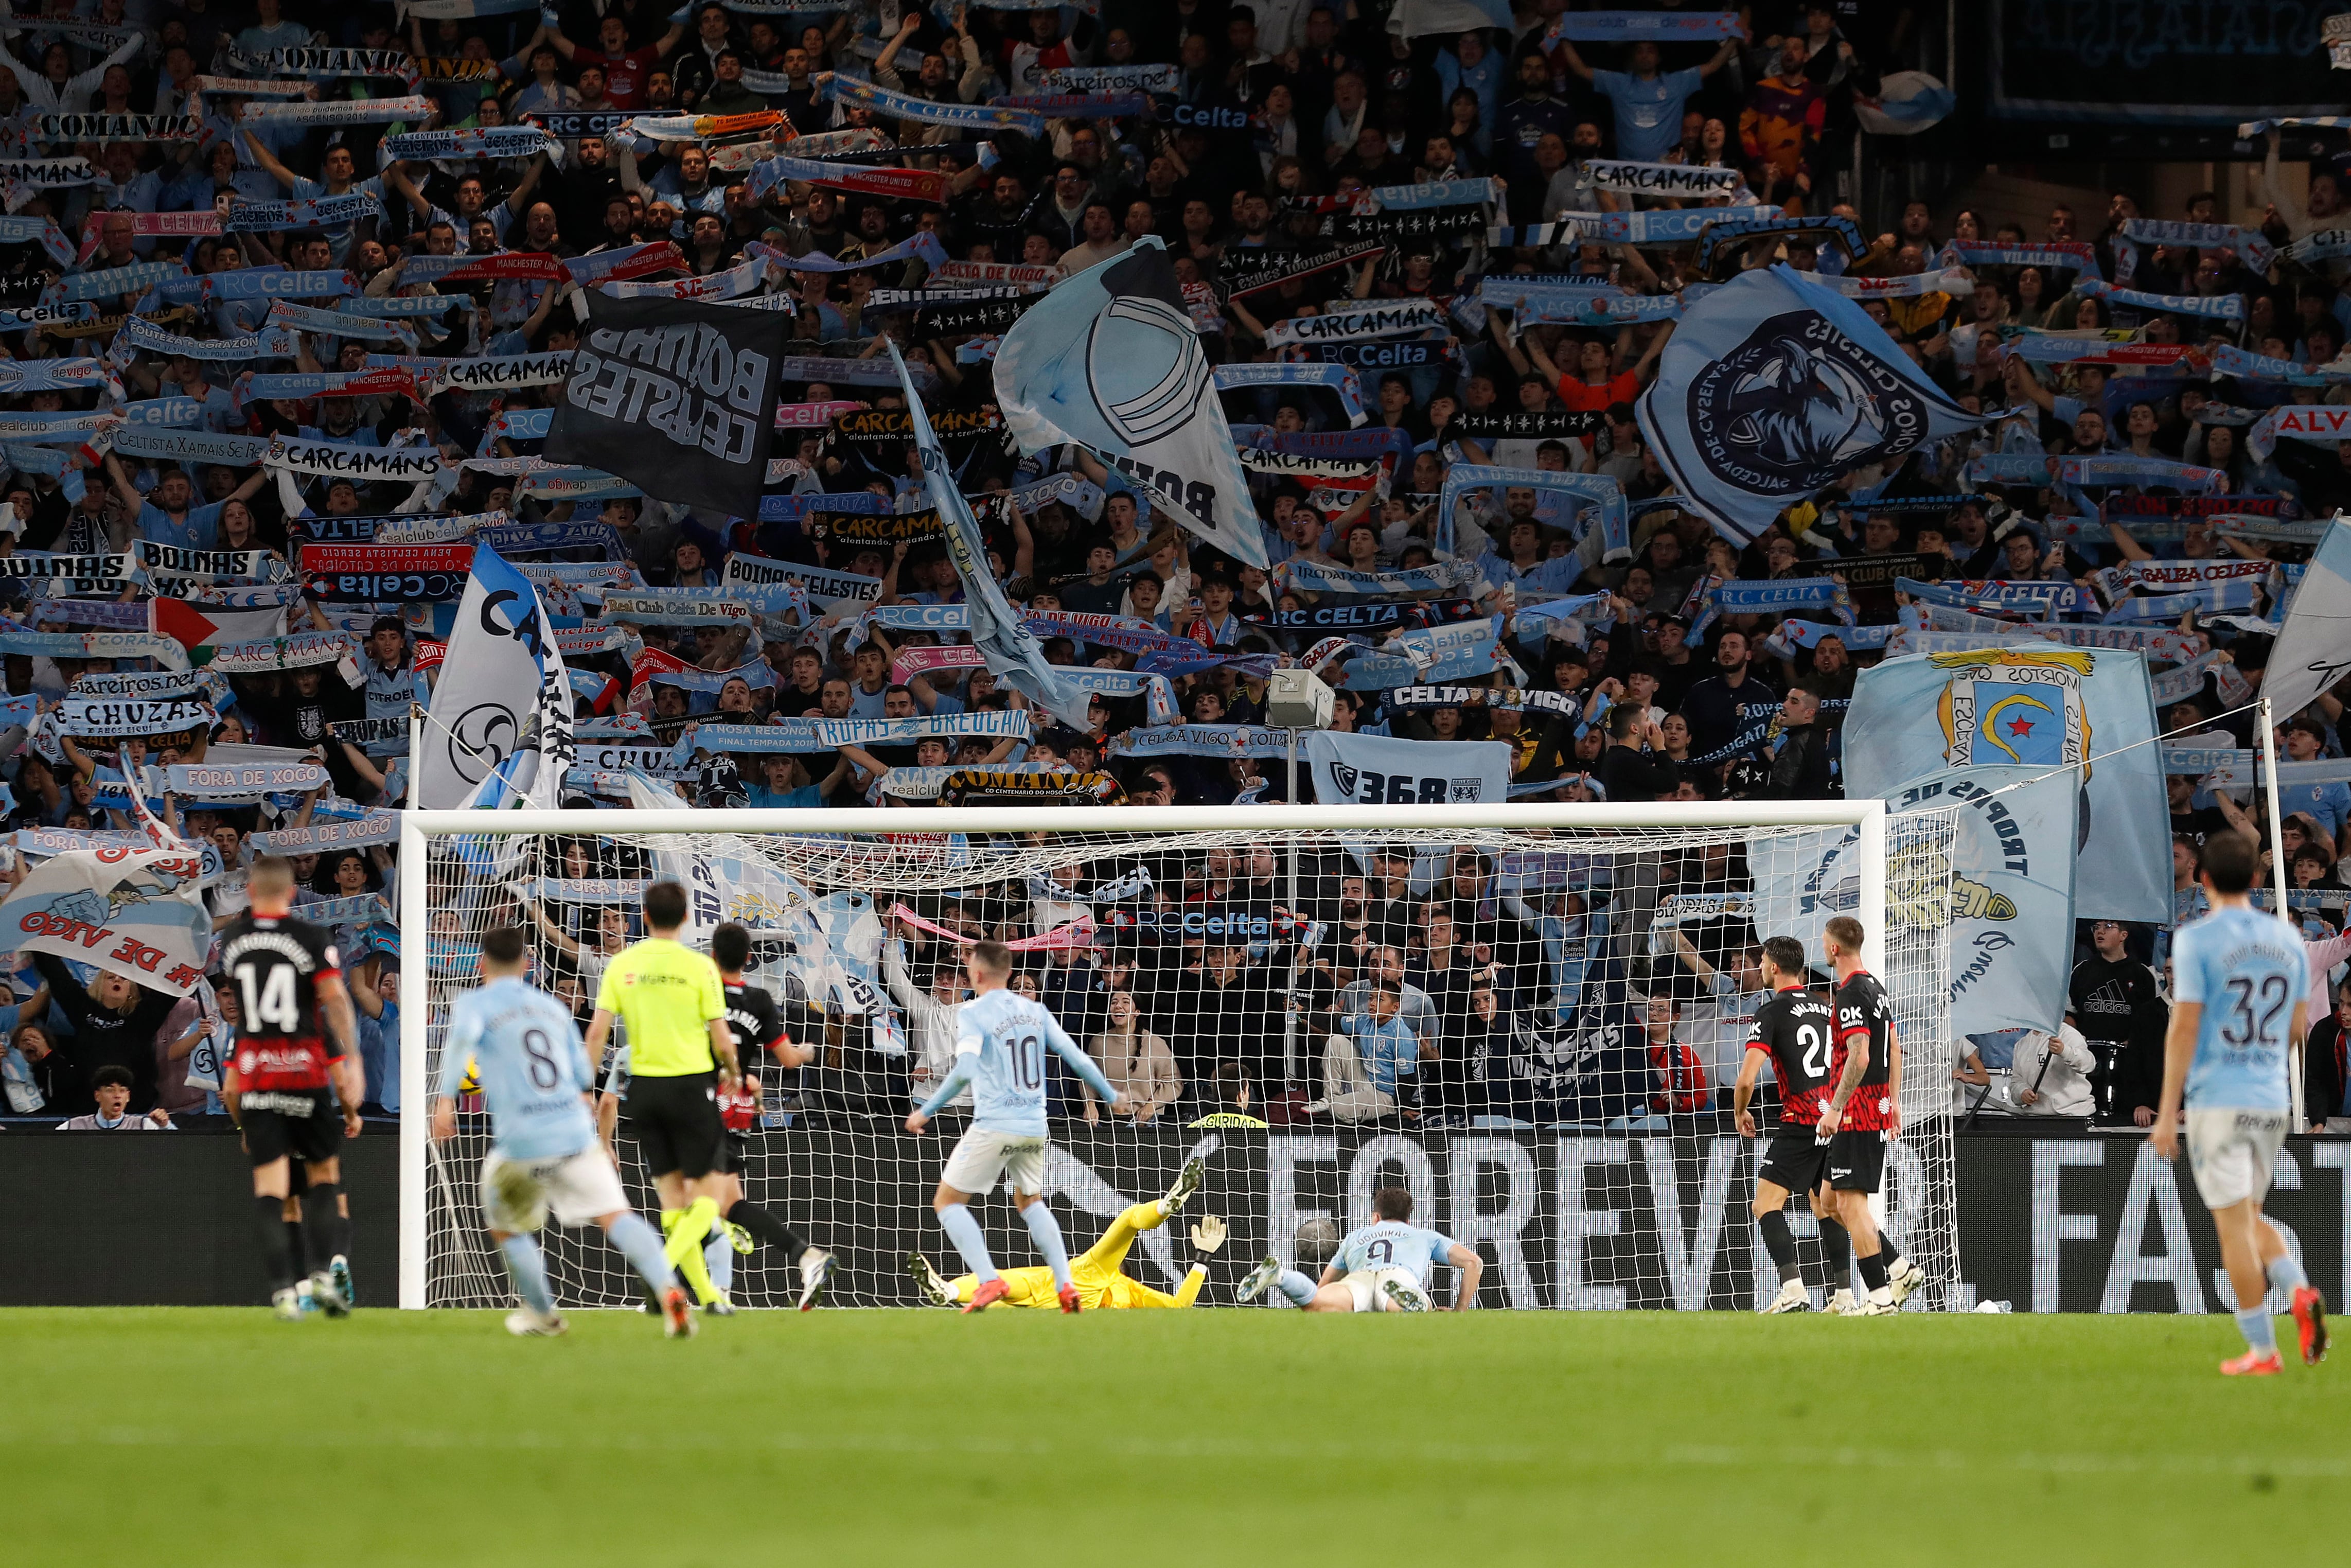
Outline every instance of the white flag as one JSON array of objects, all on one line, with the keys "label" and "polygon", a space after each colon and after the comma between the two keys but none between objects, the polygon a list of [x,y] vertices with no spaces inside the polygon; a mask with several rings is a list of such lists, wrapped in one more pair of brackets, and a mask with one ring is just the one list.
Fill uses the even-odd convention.
[{"label": "white flag", "polygon": [[[477,546],[429,710],[422,757],[415,758],[417,806],[425,810],[456,809],[517,747],[550,679],[563,684],[560,657],[531,580],[487,548]],[[570,742],[568,709],[562,730],[567,749]]]},{"label": "white flag", "polygon": [[2274,721],[2283,723],[2351,672],[2351,519],[2338,515],[2322,539],[2294,596],[2284,623],[2269,656],[2262,690],[2271,698]]}]

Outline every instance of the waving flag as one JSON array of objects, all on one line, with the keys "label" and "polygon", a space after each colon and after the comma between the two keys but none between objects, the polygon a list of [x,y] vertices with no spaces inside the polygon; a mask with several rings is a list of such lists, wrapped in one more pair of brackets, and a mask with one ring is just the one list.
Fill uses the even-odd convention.
[{"label": "waving flag", "polygon": [[1844,729],[1844,771],[1848,797],[1895,797],[1907,786],[1949,768],[2020,767],[2072,777],[2081,792],[2078,916],[2164,925],[2171,921],[2169,818],[2145,654],[2130,651],[2076,649],[2033,643],[1893,658],[1860,674]]},{"label": "waving flag", "polygon": [[230,644],[272,641],[285,634],[285,609],[226,610],[170,598],[156,598],[149,603],[149,630],[156,635],[168,637],[187,650],[190,663],[199,667],[209,663],[216,648]]},{"label": "waving flag", "polygon": [[1091,731],[1088,695],[1063,683],[1045,659],[1041,643],[1025,625],[988,568],[981,528],[955,482],[953,467],[937,438],[895,343],[885,341],[900,375],[913,425],[913,437],[930,497],[945,526],[945,543],[965,590],[970,634],[991,673],[1081,733]]},{"label": "waving flag", "polygon": [[2276,719],[2283,723],[2351,672],[2351,523],[2339,517],[2329,525],[2292,599],[2283,625],[2269,656],[2265,686]]},{"label": "waving flag", "polygon": [[1751,541],[1787,507],[1807,498],[1857,468],[1894,462],[1914,449],[1982,423],[1938,391],[1856,303],[1781,266],[1744,273],[1692,305],[1660,358],[1658,377],[1635,405],[1639,428],[1688,505],[1736,543]]},{"label": "waving flag", "polygon": [[[416,759],[416,805],[424,810],[455,809],[520,747],[526,726],[536,716],[545,725],[549,691],[561,690],[563,743],[569,744],[569,693],[560,655],[530,580],[486,547],[476,547],[431,704],[422,758]],[[504,777],[518,790],[529,787],[517,768]],[[562,768],[557,768],[549,788],[559,788]]]},{"label": "waving flag", "polygon": [[1148,236],[1127,252],[1065,279],[1012,325],[1001,340],[995,361],[994,382],[1007,424],[1024,454],[1066,444],[1083,445],[1137,482],[1170,517],[1239,561],[1269,568],[1263,536],[1199,338],[1161,241]]}]

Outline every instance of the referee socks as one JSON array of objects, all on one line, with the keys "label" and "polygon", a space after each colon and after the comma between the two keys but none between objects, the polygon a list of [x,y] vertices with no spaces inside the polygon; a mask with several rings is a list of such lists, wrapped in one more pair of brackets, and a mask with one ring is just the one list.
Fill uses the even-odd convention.
[{"label": "referee socks", "polygon": [[664,1213],[664,1225],[669,1235],[664,1251],[667,1261],[683,1276],[704,1305],[719,1298],[703,1260],[702,1248],[718,1215],[716,1200],[705,1197],[695,1199],[673,1222],[670,1210]]}]

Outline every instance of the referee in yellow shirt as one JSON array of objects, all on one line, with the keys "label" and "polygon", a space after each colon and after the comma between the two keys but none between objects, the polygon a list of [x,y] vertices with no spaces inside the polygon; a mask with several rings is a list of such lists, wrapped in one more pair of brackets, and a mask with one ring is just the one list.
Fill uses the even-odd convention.
[{"label": "referee in yellow shirt", "polygon": [[630,1084],[621,1110],[640,1146],[658,1194],[666,1255],[707,1307],[722,1301],[704,1262],[703,1246],[717,1218],[724,1126],[716,1091],[740,1076],[719,973],[710,956],[685,947],[677,939],[687,915],[687,894],[678,883],[662,880],[646,888],[642,908],[649,936],[611,959],[603,972],[586,1042],[590,1058],[601,1066],[615,1016],[626,1019]]}]

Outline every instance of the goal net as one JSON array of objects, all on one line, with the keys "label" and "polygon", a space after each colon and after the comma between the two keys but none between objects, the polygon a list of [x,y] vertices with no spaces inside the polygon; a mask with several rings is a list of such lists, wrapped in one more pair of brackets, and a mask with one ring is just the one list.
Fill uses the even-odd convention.
[{"label": "goal net", "polygon": [[[536,981],[588,1018],[605,958],[642,934],[639,898],[654,879],[687,888],[693,945],[736,920],[754,939],[748,982],[770,992],[812,1065],[761,1068],[762,1115],[737,1142],[744,1194],[841,1259],[831,1305],[921,1305],[910,1254],[960,1274],[928,1203],[967,1110],[949,1106],[923,1137],[902,1124],[950,1067],[961,946],[992,936],[1019,950],[1014,987],[1037,996],[1147,1113],[1113,1115],[1050,1054],[1047,1189],[1074,1257],[1198,1158],[1206,1181],[1176,1221],[1128,1238],[1123,1272],[1163,1293],[1204,1264],[1198,1305],[1230,1305],[1238,1279],[1269,1250],[1312,1273],[1387,1185],[1411,1192],[1414,1218],[1484,1254],[1483,1307],[1753,1310],[1779,1285],[1749,1210],[1761,1142],[1740,1139],[1729,1113],[1765,937],[1797,937],[1825,984],[1822,925],[1839,912],[1861,918],[1904,1045],[1903,1130],[1888,1159],[1883,1228],[1928,1273],[1913,1309],[1959,1306],[1944,939],[1954,818],[1949,811],[1887,815],[1876,801],[1509,808],[968,809],[920,819],[888,810],[411,813],[404,828],[402,1306],[499,1306],[512,1299],[475,1189],[490,1131],[476,1100],[462,1101],[459,1136],[434,1146],[425,1133],[450,1001],[472,984],[482,935],[503,924],[528,932]],[[557,1300],[568,1308],[634,1305],[637,1282],[599,1232],[549,1228],[544,1239]],[[742,1308],[789,1304],[797,1260],[759,1249],[737,1259],[731,1297]],[[1000,1269],[1041,1262],[1007,1196],[973,1201]],[[1799,1211],[1800,1256],[1816,1300],[1845,1276]],[[632,1203],[656,1207],[625,1120],[617,1145]],[[1204,1251],[1192,1231],[1203,1216],[1225,1222],[1223,1247]],[[1777,1114],[1768,1074],[1758,1105],[1767,1134]]]}]

